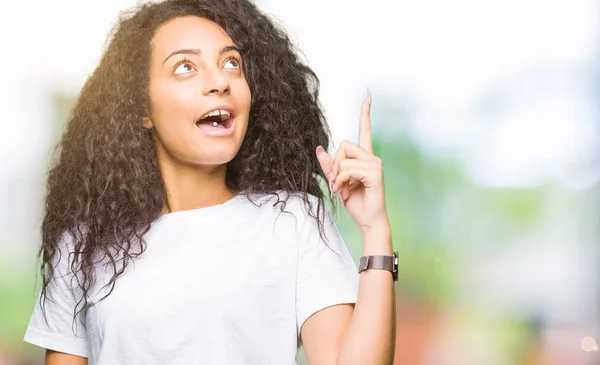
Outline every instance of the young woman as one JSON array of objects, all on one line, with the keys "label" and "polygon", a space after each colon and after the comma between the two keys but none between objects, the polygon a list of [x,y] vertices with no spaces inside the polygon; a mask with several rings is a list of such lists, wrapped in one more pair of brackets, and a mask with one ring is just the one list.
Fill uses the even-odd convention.
[{"label": "young woman", "polygon": [[[318,79],[297,57],[287,36],[247,0],[174,0],[142,5],[123,15],[98,66],[81,91],[60,144],[60,157],[49,173],[41,249],[43,285],[24,340],[47,349],[46,364],[129,364],[293,364],[300,340],[303,344],[310,364],[390,364],[394,348],[394,308],[393,281],[396,274],[384,198],[381,161],[372,153],[369,116],[371,100],[368,95],[361,108],[359,146],[344,141],[333,158],[323,149],[329,145],[328,129],[318,103]],[[361,259],[360,275],[331,217],[325,209],[320,181],[328,181],[331,198],[335,194],[363,232],[365,258]]]}]

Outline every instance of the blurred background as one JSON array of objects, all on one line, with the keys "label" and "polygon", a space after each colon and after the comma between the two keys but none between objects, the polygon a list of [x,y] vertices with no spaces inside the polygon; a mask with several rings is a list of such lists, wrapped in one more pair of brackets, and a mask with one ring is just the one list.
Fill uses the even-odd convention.
[{"label": "blurred background", "polygon": [[[400,279],[397,285],[398,303],[396,365],[577,365],[600,364],[600,306],[598,204],[600,181],[600,3],[594,0],[380,0],[358,1],[316,0],[256,0],[257,4],[284,26],[322,82],[322,101],[337,145],[342,139],[357,140],[359,107],[368,86],[373,92],[372,115],[376,152],[384,161],[388,205],[395,247],[400,253]],[[0,365],[43,364],[43,350],[21,342],[39,286],[36,252],[39,245],[44,178],[53,149],[77,92],[98,61],[108,33],[120,10],[133,6],[137,1],[34,0],[3,3],[0,18],[0,158]],[[338,222],[355,258],[361,256],[362,244],[349,218],[340,212]],[[298,364],[306,364],[301,353]]]}]

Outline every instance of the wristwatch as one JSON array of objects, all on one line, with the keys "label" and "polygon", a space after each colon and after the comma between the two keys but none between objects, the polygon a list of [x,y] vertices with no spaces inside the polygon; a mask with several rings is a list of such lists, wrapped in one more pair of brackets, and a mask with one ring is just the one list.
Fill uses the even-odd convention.
[{"label": "wristwatch", "polygon": [[359,262],[358,271],[360,273],[365,270],[369,269],[386,270],[390,271],[392,273],[394,282],[398,280],[398,255],[396,250],[392,256],[385,256],[381,255],[371,256],[365,256],[361,257]]}]

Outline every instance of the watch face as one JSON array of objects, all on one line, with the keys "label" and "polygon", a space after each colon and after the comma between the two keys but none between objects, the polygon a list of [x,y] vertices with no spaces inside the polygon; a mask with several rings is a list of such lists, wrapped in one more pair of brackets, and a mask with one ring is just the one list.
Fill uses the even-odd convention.
[{"label": "watch face", "polygon": [[393,280],[396,281],[398,280],[398,262],[399,264],[398,253],[396,252],[395,251],[393,257],[394,255],[393,272]]}]

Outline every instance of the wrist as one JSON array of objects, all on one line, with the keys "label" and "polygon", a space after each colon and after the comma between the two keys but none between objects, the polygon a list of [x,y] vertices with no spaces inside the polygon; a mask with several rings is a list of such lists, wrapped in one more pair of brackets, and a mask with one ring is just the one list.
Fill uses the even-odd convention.
[{"label": "wrist", "polygon": [[379,239],[391,238],[391,230],[389,222],[387,218],[383,218],[368,226],[361,227],[361,232],[363,239],[372,238],[381,238]]},{"label": "wrist", "polygon": [[363,255],[393,255],[393,249],[391,241],[391,231],[389,223],[386,221],[362,230],[362,234],[364,246]]}]

